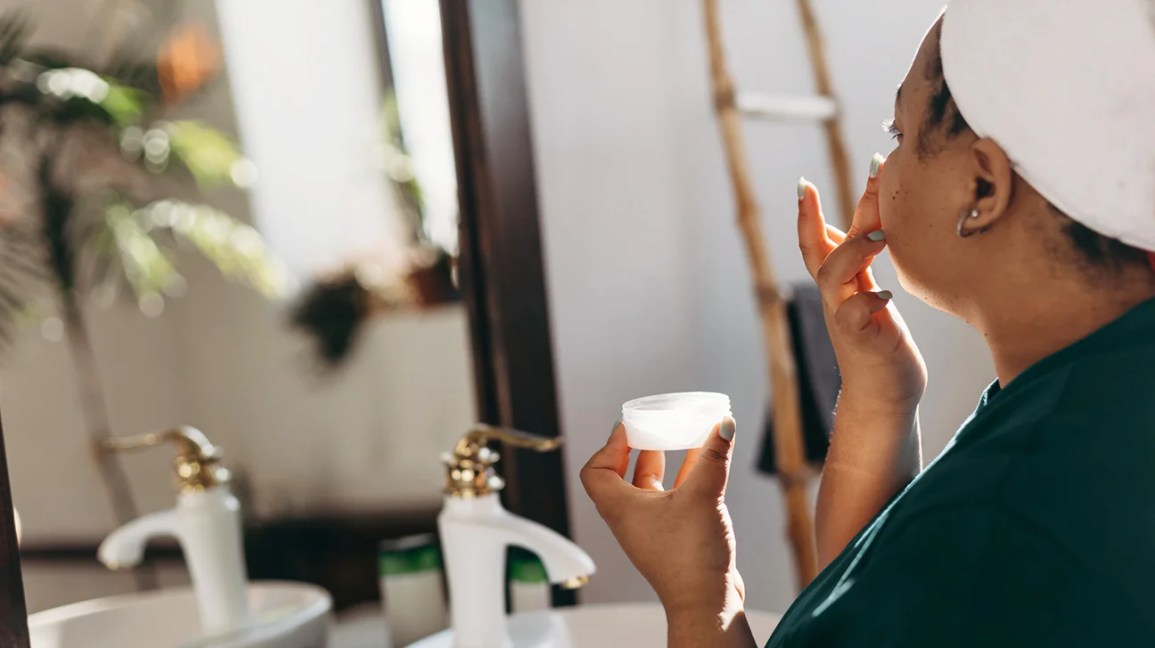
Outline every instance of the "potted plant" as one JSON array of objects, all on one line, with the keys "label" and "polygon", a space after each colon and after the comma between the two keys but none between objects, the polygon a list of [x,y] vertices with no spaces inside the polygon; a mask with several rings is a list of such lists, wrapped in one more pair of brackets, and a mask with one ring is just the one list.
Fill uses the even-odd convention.
[{"label": "potted plant", "polygon": [[154,59],[144,60],[122,53],[103,63],[74,54],[29,45],[30,22],[21,12],[0,16],[0,336],[9,341],[23,323],[39,322],[46,336],[67,340],[88,435],[109,502],[119,524],[138,516],[127,480],[117,461],[102,450],[104,442],[113,435],[90,336],[85,304],[96,295],[106,301],[117,294],[131,295],[145,315],[159,315],[167,298],[179,296],[188,287],[177,266],[183,251],[199,252],[226,275],[270,297],[281,293],[285,276],[270,259],[260,234],[252,227],[195,199],[202,191],[245,183],[253,172],[231,137],[199,121],[173,118],[174,111],[213,79],[219,62],[218,50],[200,26],[179,28],[164,41]]},{"label": "potted plant", "polygon": [[305,290],[291,313],[291,325],[311,338],[322,367],[329,369],[340,367],[352,353],[366,322],[375,317],[403,309],[426,308],[460,301],[460,292],[456,280],[456,258],[428,235],[425,219],[426,211],[423,192],[401,134],[396,98],[390,91],[384,101],[381,123],[382,149],[381,166],[392,189],[398,214],[402,216],[408,236],[404,259],[389,258],[390,252],[363,254],[349,259],[332,273],[316,278]]}]

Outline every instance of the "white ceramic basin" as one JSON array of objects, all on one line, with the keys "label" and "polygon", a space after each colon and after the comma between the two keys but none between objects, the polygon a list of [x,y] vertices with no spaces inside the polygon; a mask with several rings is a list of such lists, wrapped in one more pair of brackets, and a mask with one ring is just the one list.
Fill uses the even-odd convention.
[{"label": "white ceramic basin", "polygon": [[[515,648],[601,648],[611,646],[627,646],[631,648],[667,648],[666,621],[663,609],[657,604],[640,603],[636,604],[590,605],[510,616],[509,627]],[[768,639],[780,619],[779,615],[766,612],[747,611],[747,617],[757,643],[761,645]],[[408,648],[453,648],[453,631],[444,631],[413,644]]]},{"label": "white ceramic basin", "polygon": [[30,615],[31,648],[323,648],[326,644],[332,599],[326,591],[316,586],[299,583],[269,581],[249,583],[248,593],[253,619],[251,626],[237,632],[211,637],[201,636],[195,596],[191,588],[177,588],[84,601]]}]

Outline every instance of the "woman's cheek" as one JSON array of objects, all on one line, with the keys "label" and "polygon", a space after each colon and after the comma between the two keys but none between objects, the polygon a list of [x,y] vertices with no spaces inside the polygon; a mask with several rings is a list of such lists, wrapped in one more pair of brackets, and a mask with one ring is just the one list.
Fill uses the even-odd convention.
[{"label": "woman's cheek", "polygon": [[898,212],[899,206],[896,199],[897,193],[897,189],[894,182],[889,176],[884,175],[880,180],[879,191],[879,214],[882,226],[884,230],[889,230],[901,221],[901,216]]},{"label": "woman's cheek", "polygon": [[905,253],[908,221],[904,212],[905,208],[904,202],[899,199],[902,194],[895,173],[885,174],[880,178],[879,195],[879,214],[882,227],[886,234],[888,255],[897,272],[900,283],[906,291],[910,291],[912,287],[904,267]]}]

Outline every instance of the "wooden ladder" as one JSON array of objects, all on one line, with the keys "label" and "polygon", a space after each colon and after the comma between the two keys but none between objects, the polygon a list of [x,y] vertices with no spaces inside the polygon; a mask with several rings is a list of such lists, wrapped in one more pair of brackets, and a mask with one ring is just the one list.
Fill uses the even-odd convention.
[{"label": "wooden ladder", "polygon": [[818,575],[814,526],[807,489],[816,472],[806,463],[796,365],[790,335],[786,302],[770,261],[761,224],[761,211],[756,198],[742,134],[742,118],[782,121],[821,122],[825,132],[827,147],[836,180],[841,219],[844,231],[853,214],[854,204],[850,166],[841,121],[840,106],[834,92],[823,38],[810,0],[796,0],[807,40],[809,57],[818,90],[815,97],[785,97],[738,92],[727,67],[717,0],[703,0],[714,104],[719,121],[737,212],[737,218],[745,243],[760,314],[764,347],[769,371],[776,466],[787,509],[787,530],[793,555],[797,587],[801,589]]}]

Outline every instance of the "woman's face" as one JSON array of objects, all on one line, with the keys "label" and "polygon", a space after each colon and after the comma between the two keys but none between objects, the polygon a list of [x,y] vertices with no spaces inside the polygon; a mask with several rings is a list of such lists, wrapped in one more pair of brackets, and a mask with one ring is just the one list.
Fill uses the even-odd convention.
[{"label": "woman's face", "polygon": [[958,300],[966,283],[967,253],[974,253],[961,244],[957,232],[958,218],[974,200],[974,180],[967,177],[968,146],[977,138],[970,132],[948,139],[945,125],[927,125],[931,100],[941,86],[941,66],[939,54],[940,19],[927,34],[897,94],[892,132],[896,142],[880,178],[880,214],[892,259],[904,289],[934,306],[950,312],[958,312]]}]

